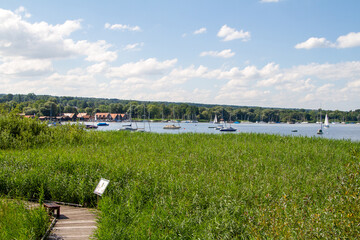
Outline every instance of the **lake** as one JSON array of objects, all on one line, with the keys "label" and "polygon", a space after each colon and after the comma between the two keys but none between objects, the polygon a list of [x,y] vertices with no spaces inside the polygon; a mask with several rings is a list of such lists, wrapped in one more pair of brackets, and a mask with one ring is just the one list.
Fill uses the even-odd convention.
[{"label": "lake", "polygon": [[[303,136],[314,137],[312,136],[334,139],[348,139],[354,141],[360,141],[360,124],[331,124],[329,128],[323,128],[324,134],[320,135],[317,134],[317,130],[320,128],[320,124],[265,124],[251,123],[231,124],[232,127],[238,130],[235,132],[221,132],[210,127],[215,125],[211,123],[180,123],[181,128],[175,130],[163,129],[164,126],[173,123],[149,122],[151,123],[146,122],[145,125],[145,130],[158,133],[190,133],[188,132],[201,133],[226,134],[234,134],[242,132],[249,133],[261,133],[274,134],[298,136]],[[127,124],[129,123],[110,122],[108,126],[99,126],[97,130],[99,131],[116,130],[120,129],[123,124]],[[144,128],[144,123],[136,123],[139,128]],[[135,127],[135,123],[133,123],[133,127]]]}]

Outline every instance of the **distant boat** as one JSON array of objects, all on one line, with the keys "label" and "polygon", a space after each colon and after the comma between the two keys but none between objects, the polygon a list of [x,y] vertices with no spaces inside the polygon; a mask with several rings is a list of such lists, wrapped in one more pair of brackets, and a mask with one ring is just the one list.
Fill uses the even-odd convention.
[{"label": "distant boat", "polygon": [[136,122],[135,121],[136,127],[137,128],[133,128],[132,125],[132,107],[130,103],[130,112],[129,119],[130,123],[128,124],[123,124],[121,128],[117,130],[122,131],[136,131],[138,129],[137,126]]},{"label": "distant boat", "polygon": [[230,120],[229,122],[229,126],[226,125],[228,123],[226,122],[225,121],[225,127],[223,127],[220,129],[218,129],[222,132],[234,132],[238,130],[232,127],[231,126],[231,121],[232,123],[231,118],[231,113],[229,119]]},{"label": "distant boat", "polygon": [[109,126],[109,124],[104,122],[101,122],[96,125],[98,126]]},{"label": "distant boat", "polygon": [[215,124],[219,124],[216,113],[214,119],[213,123]]},{"label": "distant boat", "polygon": [[117,130],[122,131],[136,131],[137,129],[138,128],[134,128],[131,126],[121,126],[123,127]]},{"label": "distant boat", "polygon": [[325,117],[324,126],[325,128],[329,128],[329,121],[327,113]]},{"label": "distant boat", "polygon": [[177,126],[173,124],[169,125],[166,125],[162,128],[165,129],[179,129],[182,127],[178,126]]},{"label": "distant boat", "polygon": [[317,134],[319,134],[319,135],[323,134],[322,125],[322,116],[320,111],[320,129],[317,130]]},{"label": "distant boat", "polygon": [[318,129],[317,134],[321,135],[322,133],[323,135],[322,125],[321,123],[321,127],[322,128]]},{"label": "distant boat", "polygon": [[223,125],[218,125],[218,126],[214,128],[217,130],[219,130],[223,128]]},{"label": "distant boat", "polygon": [[234,128],[233,129],[230,125],[229,127],[224,127],[220,129],[220,131],[225,132],[233,132],[238,130]]},{"label": "distant boat", "polygon": [[86,125],[86,128],[89,129],[96,129],[99,127],[95,125]]},{"label": "distant boat", "polygon": [[[216,124],[220,124],[219,123],[217,119],[217,116],[216,113],[214,119],[212,123],[218,125]],[[210,126],[207,128],[215,128],[218,130],[220,129],[217,129],[219,127],[215,126]],[[210,122],[211,124],[211,121]]]}]

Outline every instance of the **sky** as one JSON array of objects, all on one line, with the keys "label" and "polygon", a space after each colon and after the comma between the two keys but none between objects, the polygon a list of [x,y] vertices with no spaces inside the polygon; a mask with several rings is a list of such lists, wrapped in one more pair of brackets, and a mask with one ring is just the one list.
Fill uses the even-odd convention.
[{"label": "sky", "polygon": [[245,106],[341,110],[360,110],[360,0],[171,0],[131,0],[125,1],[65,0],[57,1],[35,0],[0,0],[0,93],[24,94],[31,93],[43,95],[113,98],[146,101],[188,102]]}]

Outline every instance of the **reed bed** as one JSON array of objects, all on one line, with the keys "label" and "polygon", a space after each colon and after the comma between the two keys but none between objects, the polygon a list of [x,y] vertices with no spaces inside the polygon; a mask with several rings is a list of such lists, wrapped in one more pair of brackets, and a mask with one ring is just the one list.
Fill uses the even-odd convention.
[{"label": "reed bed", "polygon": [[8,149],[0,151],[0,193],[15,197],[39,198],[42,191],[46,199],[76,203],[96,207],[98,198],[92,193],[101,177],[109,179],[110,183],[99,203],[100,215],[97,234],[98,239],[237,239],[260,238],[288,238],[299,239],[322,238],[326,239],[343,238],[357,238],[360,234],[360,160],[360,143],[343,140],[329,140],[325,139],[258,134],[169,134],[118,132],[90,132],[84,131],[77,141],[46,144],[28,149]]},{"label": "reed bed", "polygon": [[48,215],[45,210],[41,207],[37,208],[29,208],[24,202],[17,200],[10,200],[6,198],[0,198],[0,239],[32,240],[41,239],[46,232],[47,228],[50,224]]}]

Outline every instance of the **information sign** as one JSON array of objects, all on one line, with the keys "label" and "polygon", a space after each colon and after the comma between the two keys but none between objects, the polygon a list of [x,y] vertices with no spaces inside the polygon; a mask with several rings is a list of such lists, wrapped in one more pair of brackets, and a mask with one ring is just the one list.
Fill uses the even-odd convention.
[{"label": "information sign", "polygon": [[103,194],[110,181],[106,179],[102,178],[101,179],[98,184],[94,192],[94,194],[96,194],[100,196]]}]

